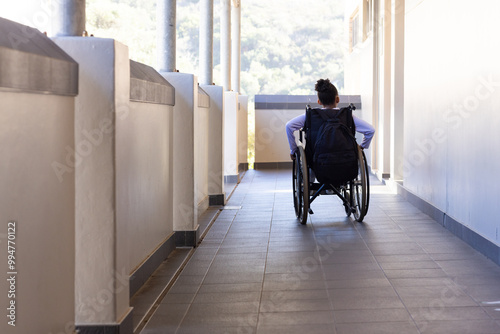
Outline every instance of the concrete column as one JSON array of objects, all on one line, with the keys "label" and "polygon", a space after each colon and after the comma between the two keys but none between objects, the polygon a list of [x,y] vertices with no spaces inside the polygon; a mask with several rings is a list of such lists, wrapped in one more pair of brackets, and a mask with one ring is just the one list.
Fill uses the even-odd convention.
[{"label": "concrete column", "polygon": [[195,138],[194,128],[195,114],[198,108],[198,86],[197,79],[194,75],[185,73],[174,73],[165,72],[160,73],[175,89],[175,104],[173,112],[173,141],[172,158],[174,162],[173,167],[173,224],[177,246],[195,246],[198,236],[198,228],[197,203],[195,203]]},{"label": "concrete column", "polygon": [[221,77],[222,85],[225,91],[231,91],[231,0],[221,0],[221,13],[220,42],[221,48],[220,52],[221,72]]},{"label": "concrete column", "polygon": [[239,161],[238,170],[239,173],[248,170],[248,96],[243,95],[239,95],[238,98],[239,105],[238,126],[238,163]]},{"label": "concrete column", "polygon": [[53,18],[53,36],[82,36],[85,29],[85,22],[86,18],[85,11],[86,0],[60,0],[56,1],[55,14]]},{"label": "concrete column", "polygon": [[405,0],[392,0],[392,11],[391,42],[392,46],[391,51],[391,71],[392,75],[391,82],[391,158],[390,170],[391,178],[396,181],[403,180],[404,139],[404,45],[405,23]]},{"label": "concrete column", "polygon": [[0,324],[0,333],[73,333],[75,308],[74,304],[75,278],[75,182],[74,170],[75,162],[71,153],[75,148],[74,113],[76,96],[78,92],[78,64],[39,31],[16,22],[0,18],[0,42],[1,73],[0,78],[0,191],[0,216],[1,226],[0,239],[2,278],[0,282],[2,317]]},{"label": "concrete column", "polygon": [[157,7],[157,67],[160,72],[176,72],[176,0],[158,0]]},{"label": "concrete column", "polygon": [[231,57],[232,61],[231,70],[231,86],[234,91],[240,92],[240,81],[241,59],[241,0],[232,0],[233,4],[231,11],[231,50],[232,52]]},{"label": "concrete column", "polygon": [[122,131],[122,121],[129,117],[130,87],[130,68],[128,48],[124,45],[111,39],[93,38],[60,37],[53,40],[79,64],[79,88],[75,103],[75,149],[69,152],[74,160],[75,186],[75,252],[75,320],[77,329],[86,333],[102,333],[106,328],[113,333],[117,328],[131,324],[131,309],[129,305],[129,265],[128,229],[124,221],[117,218],[117,165],[116,152],[121,150],[116,139],[116,133]]},{"label": "concrete column", "polygon": [[238,157],[238,119],[239,113],[238,92],[225,92],[224,97],[224,170],[225,182],[230,183],[235,183],[239,182],[239,177],[238,168],[239,164]]},{"label": "concrete column", "polygon": [[213,81],[213,46],[214,14],[213,10],[214,6],[214,0],[201,0],[200,4],[201,8],[200,13],[199,47],[200,59],[200,68],[199,72],[201,85],[212,85]]},{"label": "concrete column", "polygon": [[223,132],[224,114],[223,110],[224,104],[223,96],[224,96],[223,88],[220,86],[211,85],[209,86],[201,86],[204,91],[210,96],[210,104],[208,124],[208,137],[210,140],[210,145],[208,145],[208,187],[209,201],[210,205],[225,205],[224,183],[223,181],[224,177],[223,173],[224,167],[223,163],[224,159],[223,155],[224,149],[224,141]]}]

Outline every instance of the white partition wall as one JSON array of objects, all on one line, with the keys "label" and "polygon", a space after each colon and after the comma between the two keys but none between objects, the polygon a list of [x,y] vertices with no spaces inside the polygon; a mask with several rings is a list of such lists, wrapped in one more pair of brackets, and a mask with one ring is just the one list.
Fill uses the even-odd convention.
[{"label": "white partition wall", "polygon": [[[305,114],[306,105],[310,105],[314,108],[320,106],[312,101],[317,101],[317,96],[311,95],[257,95],[255,98],[255,158],[254,167],[255,169],[291,167],[290,151],[285,128],[287,122],[296,117]],[[352,95],[341,95],[340,100],[339,107],[345,107],[351,103],[355,105],[357,109],[353,112],[356,116],[365,119],[361,103],[360,96]],[[370,165],[370,157],[368,154],[368,160]]]},{"label": "white partition wall", "polygon": [[129,250],[130,296],[134,295],[175,247],[173,233],[173,159],[171,158],[173,141],[173,117],[174,89],[162,76],[151,67],[134,61],[130,61],[131,76],[130,99],[130,110],[128,116],[118,120],[117,143],[117,213],[119,221],[124,221],[128,231],[126,242]]},{"label": "white partition wall", "polygon": [[194,178],[195,172],[194,168],[195,164],[194,155],[194,128],[195,114],[198,108],[198,90],[197,79],[194,75],[190,74],[171,72],[162,72],[161,74],[175,89],[175,103],[173,119],[173,153],[172,158],[174,162],[173,171],[173,214],[174,230],[176,234],[176,244],[180,246],[193,246],[196,244],[198,228],[197,203],[195,203],[195,191]]},{"label": "white partition wall", "polygon": [[238,169],[240,173],[246,171],[248,168],[248,96],[240,95],[238,98],[239,105],[238,126]]},{"label": "white partition wall", "polygon": [[276,166],[276,163],[291,163],[290,154],[285,128],[287,122],[297,116],[304,114],[305,110],[289,110],[257,109],[256,107],[255,114],[255,168],[261,168],[265,166]]},{"label": "white partition wall", "polygon": [[53,40],[77,61],[80,67],[79,94],[76,100],[75,116],[76,202],[76,240],[75,315],[77,328],[90,332],[95,329],[127,327],[131,319],[131,309],[129,305],[129,263],[126,222],[117,218],[117,177],[117,143],[116,134],[120,132],[121,121],[130,117],[130,67],[127,47],[111,39],[72,37],[60,37]]},{"label": "white partition wall", "polygon": [[[0,266],[3,272],[0,282],[2,318],[0,322],[0,333],[74,333],[75,229],[74,221],[75,209],[74,138],[74,97],[78,92],[78,64],[39,31],[0,18],[0,34],[6,38],[0,38],[0,201]],[[13,44],[9,37],[15,36],[26,43]]]},{"label": "white partition wall", "polygon": [[208,113],[208,136],[209,140],[208,151],[208,190],[210,205],[221,205],[225,204],[223,164],[223,153],[224,149],[223,130],[223,122],[224,118],[223,107],[223,87],[212,85],[203,85],[202,88],[210,97],[210,105]]},{"label": "white partition wall", "polygon": [[[398,190],[412,202],[444,226],[500,265],[500,225],[495,218],[500,186],[496,175],[500,162],[495,151],[500,139],[497,129],[500,124],[498,114],[500,103],[500,73],[498,62],[500,55],[500,43],[485,32],[499,31],[500,25],[497,14],[500,10],[500,3],[496,1],[478,0],[472,4],[465,0],[448,1],[394,0],[372,1],[372,8],[357,0],[348,0],[346,7],[346,20],[352,25],[359,8],[371,12],[362,18],[372,18],[372,22],[359,19],[359,29],[350,30],[368,32],[346,57],[345,82],[347,92],[361,93],[363,101],[371,101],[373,105],[365,107],[373,109],[373,122],[380,135],[374,140],[375,168],[386,172],[387,142],[391,141],[390,162],[392,179],[399,181]],[[391,128],[387,127],[388,110],[391,110]]]},{"label": "white partition wall", "polygon": [[224,94],[224,172],[225,180],[230,183],[239,182],[238,164],[238,119],[239,113],[238,92],[226,91]]},{"label": "white partition wall", "polygon": [[209,205],[208,184],[208,159],[209,137],[209,126],[208,122],[210,103],[210,97],[204,90],[197,86],[198,102],[194,117],[194,127],[193,131],[194,139],[194,168],[195,172],[194,177],[195,199],[195,216],[198,217],[206,211]]},{"label": "white partition wall", "polygon": [[[500,25],[497,14],[500,10],[500,3],[494,1],[478,0],[471,6],[469,1],[459,0],[453,2],[453,8],[445,1],[425,1],[418,5],[413,2],[407,4],[405,20],[405,89],[404,93],[405,125],[405,159],[399,165],[404,177],[404,187],[450,216],[449,225],[454,219],[470,229],[494,244],[500,245],[500,224],[496,218],[500,186],[498,175],[500,160],[496,151],[500,142],[498,111],[500,107],[500,69],[497,62],[500,57],[500,45],[497,39],[491,39],[484,31],[499,31]],[[460,44],[462,40],[468,41],[466,49]],[[443,15],[452,9],[455,15]],[[469,238],[456,227],[462,237]],[[418,24],[423,21],[427,23],[423,26]],[[432,54],[423,50],[434,50]],[[495,259],[500,263],[499,254]]]}]

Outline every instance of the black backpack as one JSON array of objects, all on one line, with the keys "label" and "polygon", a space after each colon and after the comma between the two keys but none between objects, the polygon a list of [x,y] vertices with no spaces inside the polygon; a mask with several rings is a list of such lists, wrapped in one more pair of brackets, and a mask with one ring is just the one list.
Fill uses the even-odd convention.
[{"label": "black backpack", "polygon": [[308,161],[313,161],[310,165],[314,172],[319,182],[337,186],[348,181],[355,179],[358,174],[357,149],[357,143],[354,136],[355,130],[351,107],[347,107],[339,110],[313,109],[309,109],[306,113],[306,124],[309,119],[310,136],[308,135],[307,140],[309,148]]}]

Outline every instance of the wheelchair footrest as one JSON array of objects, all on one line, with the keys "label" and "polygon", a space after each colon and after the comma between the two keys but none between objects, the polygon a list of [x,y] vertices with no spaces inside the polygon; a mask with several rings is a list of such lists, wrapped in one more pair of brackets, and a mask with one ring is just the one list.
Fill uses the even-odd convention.
[{"label": "wheelchair footrest", "polygon": [[[314,195],[321,187],[321,184],[317,183],[311,183],[310,186],[309,190],[310,196]],[[336,193],[330,188],[325,188],[327,189],[323,189],[319,194],[320,195],[332,195]]]}]

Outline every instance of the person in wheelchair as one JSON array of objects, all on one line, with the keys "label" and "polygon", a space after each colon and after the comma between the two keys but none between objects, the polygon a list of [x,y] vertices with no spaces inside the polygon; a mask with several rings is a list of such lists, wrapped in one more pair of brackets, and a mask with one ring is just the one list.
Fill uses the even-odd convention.
[{"label": "person in wheelchair", "polygon": [[[337,108],[339,101],[338,91],[329,79],[319,79],[314,87],[317,92],[318,102],[322,107],[313,109],[308,106],[305,113],[289,121],[286,125],[287,136],[290,148],[290,156],[293,161],[293,171],[292,176],[295,213],[301,224],[306,224],[308,214],[314,214],[309,205],[321,194],[335,194],[341,199],[348,217],[353,213],[355,221],[362,222],[368,210],[369,196],[369,183],[368,166],[363,149],[368,148],[374,135],[375,129],[369,123],[351,114],[356,108],[352,105],[341,109]],[[354,136],[355,132],[363,134],[363,141],[358,145]],[[297,147],[294,132],[300,129],[300,139],[301,145]]]},{"label": "person in wheelchair", "polygon": [[[338,94],[337,88],[331,83],[329,79],[319,79],[315,86],[315,91],[317,92],[318,102],[324,109],[338,109],[337,106],[340,100]],[[286,123],[286,129],[290,150],[290,156],[293,161],[295,158],[295,154],[298,148],[295,139],[294,132],[304,127],[306,116],[305,114],[298,116]],[[367,122],[353,115],[353,118],[356,130],[364,136],[360,146],[363,149],[368,148],[375,132],[375,128]]]}]

